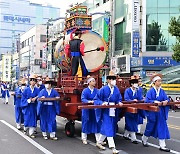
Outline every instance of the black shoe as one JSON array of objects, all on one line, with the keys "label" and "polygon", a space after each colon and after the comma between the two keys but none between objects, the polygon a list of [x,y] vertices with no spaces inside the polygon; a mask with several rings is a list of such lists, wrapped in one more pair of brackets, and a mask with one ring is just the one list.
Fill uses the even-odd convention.
[{"label": "black shoe", "polygon": [[170,149],[166,148],[167,147],[161,148],[160,146],[159,150],[166,152],[170,152]]},{"label": "black shoe", "polygon": [[145,144],[143,140],[142,142],[143,146],[145,147],[149,147],[149,146],[146,142]]},{"label": "black shoe", "polygon": [[141,133],[136,133],[136,135],[143,136],[143,134]]},{"label": "black shoe", "polygon": [[126,140],[130,140],[130,138],[125,136],[122,137]]},{"label": "black shoe", "polygon": [[138,144],[138,141],[134,140],[136,141],[132,141],[133,144]]}]

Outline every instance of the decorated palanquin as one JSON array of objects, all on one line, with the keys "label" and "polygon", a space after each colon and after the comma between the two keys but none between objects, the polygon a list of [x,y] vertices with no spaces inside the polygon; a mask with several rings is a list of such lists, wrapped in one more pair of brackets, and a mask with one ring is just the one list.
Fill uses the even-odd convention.
[{"label": "decorated palanquin", "polygon": [[66,19],[65,26],[65,28],[67,32],[68,33],[75,28],[81,28],[81,30],[91,30],[92,28],[92,16],[87,14],[87,7],[85,6],[76,6],[74,7],[69,10],[70,14],[70,17]]}]

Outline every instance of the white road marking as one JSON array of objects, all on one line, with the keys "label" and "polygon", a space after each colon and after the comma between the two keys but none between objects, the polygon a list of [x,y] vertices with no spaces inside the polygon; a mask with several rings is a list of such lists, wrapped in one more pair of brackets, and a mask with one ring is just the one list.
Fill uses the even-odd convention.
[{"label": "white road marking", "polygon": [[174,118],[180,119],[180,117],[170,116],[167,117]]},{"label": "white road marking", "polygon": [[0,122],[1,122],[10,128],[25,139],[26,140],[33,145],[44,153],[47,154],[54,154],[48,150],[47,149],[43,147],[39,144],[29,137],[25,135],[20,131],[15,128],[15,127],[3,120],[0,120]]}]

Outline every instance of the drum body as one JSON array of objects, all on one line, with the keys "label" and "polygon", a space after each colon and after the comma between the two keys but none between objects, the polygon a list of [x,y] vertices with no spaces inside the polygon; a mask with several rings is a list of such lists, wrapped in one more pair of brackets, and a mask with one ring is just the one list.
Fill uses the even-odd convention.
[{"label": "drum body", "polygon": [[[104,51],[97,51],[97,50],[90,52],[85,53],[85,56],[82,57],[84,61],[86,67],[89,73],[90,72],[95,72],[99,70],[103,65],[106,59],[107,53],[107,47],[106,43],[102,37],[97,33],[93,31],[86,31],[86,32],[82,34],[81,39],[82,40],[84,41],[85,47],[85,52],[91,50],[96,49],[99,47],[104,47]],[[54,53],[54,57],[56,62],[56,64],[58,67],[59,68],[65,72],[69,72],[71,68],[71,61],[70,57],[66,57],[64,50],[65,45],[70,41],[70,34],[68,35],[66,35],[64,39],[62,39],[57,43],[56,48]]]}]

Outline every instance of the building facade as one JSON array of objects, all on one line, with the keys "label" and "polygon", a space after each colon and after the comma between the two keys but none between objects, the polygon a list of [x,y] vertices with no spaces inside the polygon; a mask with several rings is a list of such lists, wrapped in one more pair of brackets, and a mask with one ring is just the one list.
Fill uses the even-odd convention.
[{"label": "building facade", "polygon": [[46,49],[46,34],[47,28],[46,30],[46,25],[38,25],[31,28],[31,29],[20,36],[20,42],[22,45],[22,47],[19,54],[18,52],[18,54],[20,58],[20,75],[28,77],[26,76],[33,74],[45,75],[47,74],[47,70],[45,66],[43,69],[42,64],[42,62],[44,49]]},{"label": "building facade", "polygon": [[56,18],[60,16],[60,10],[61,9],[50,6],[43,6],[45,5],[31,3],[27,0],[1,0],[0,3],[0,50],[0,54],[10,52],[15,52],[17,49],[17,38],[18,34],[21,34],[25,32],[37,24],[45,24],[49,18]]},{"label": "building facade", "polygon": [[[87,5],[91,13],[107,11],[111,11],[112,16],[111,17],[113,27],[112,30],[112,49],[111,68],[118,68],[114,71],[119,74],[138,74],[144,77],[168,67],[173,66],[180,65],[176,62],[172,59],[173,50],[172,52],[172,45],[176,43],[175,37],[171,36],[168,32],[169,21],[171,17],[179,17],[180,13],[180,0],[123,0],[105,1],[101,0],[97,1],[95,0],[93,1],[85,1],[83,4]],[[98,32],[102,35],[103,27],[103,23],[102,16],[98,16],[93,22],[93,29]]]}]

